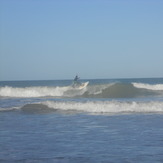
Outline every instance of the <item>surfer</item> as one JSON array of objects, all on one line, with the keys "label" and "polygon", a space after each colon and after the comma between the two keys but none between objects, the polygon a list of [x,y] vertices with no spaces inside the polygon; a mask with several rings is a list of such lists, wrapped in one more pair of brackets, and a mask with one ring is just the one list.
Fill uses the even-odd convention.
[{"label": "surfer", "polygon": [[81,89],[85,88],[89,83],[90,82],[84,82],[84,83],[77,81],[81,78],[77,76],[79,75],[76,75],[73,81],[72,87],[80,90]]},{"label": "surfer", "polygon": [[77,74],[74,79],[74,82],[78,82],[78,80],[80,79]]},{"label": "surfer", "polygon": [[80,84],[80,82],[78,80],[80,79],[77,74],[74,79],[73,85],[75,86]]}]

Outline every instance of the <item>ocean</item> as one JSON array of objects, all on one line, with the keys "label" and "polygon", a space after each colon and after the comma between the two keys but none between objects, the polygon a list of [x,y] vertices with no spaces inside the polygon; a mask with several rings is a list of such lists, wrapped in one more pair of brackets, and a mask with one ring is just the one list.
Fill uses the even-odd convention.
[{"label": "ocean", "polygon": [[135,163],[139,162],[146,163],[159,163],[163,162],[163,78],[147,78],[143,79],[95,79],[81,80],[81,82],[85,82],[89,81],[89,85],[82,89],[72,88],[72,80],[58,80],[36,81],[0,81],[0,162],[8,163],[18,163],[22,162],[27,163],[43,163],[45,162],[64,163]]}]

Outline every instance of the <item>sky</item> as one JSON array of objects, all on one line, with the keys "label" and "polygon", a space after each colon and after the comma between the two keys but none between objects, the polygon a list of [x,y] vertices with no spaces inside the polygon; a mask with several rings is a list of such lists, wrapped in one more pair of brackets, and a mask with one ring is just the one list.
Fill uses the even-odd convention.
[{"label": "sky", "polygon": [[0,0],[0,81],[13,80],[45,80],[72,79],[77,73],[82,79],[119,78],[136,78],[163,77],[163,0]]}]

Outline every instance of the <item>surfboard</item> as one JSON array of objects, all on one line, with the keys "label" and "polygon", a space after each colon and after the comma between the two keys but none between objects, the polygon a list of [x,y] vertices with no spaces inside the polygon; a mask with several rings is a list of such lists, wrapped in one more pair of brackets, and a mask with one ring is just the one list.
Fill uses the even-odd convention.
[{"label": "surfboard", "polygon": [[89,84],[89,80],[88,82],[81,83],[76,85],[71,86],[76,89],[83,89]]},{"label": "surfboard", "polygon": [[82,89],[86,87],[89,83],[90,82],[84,82],[86,83],[81,83],[81,84],[78,88],[78,89]]}]

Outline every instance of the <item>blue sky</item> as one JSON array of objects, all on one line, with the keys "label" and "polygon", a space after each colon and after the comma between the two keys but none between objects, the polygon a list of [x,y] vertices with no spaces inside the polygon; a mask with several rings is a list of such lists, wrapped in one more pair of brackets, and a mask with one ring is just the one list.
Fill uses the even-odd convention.
[{"label": "blue sky", "polygon": [[27,80],[72,79],[77,73],[82,79],[107,78],[127,78],[150,77],[163,77],[163,0],[0,0],[0,80]]}]

